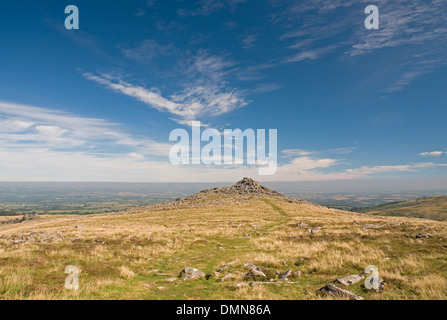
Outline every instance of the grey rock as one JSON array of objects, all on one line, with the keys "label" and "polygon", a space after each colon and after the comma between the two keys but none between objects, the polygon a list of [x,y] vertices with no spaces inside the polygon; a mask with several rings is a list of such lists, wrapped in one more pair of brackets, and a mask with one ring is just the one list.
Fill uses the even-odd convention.
[{"label": "grey rock", "polygon": [[285,281],[287,281],[289,276],[293,273],[291,272],[293,271],[289,270],[287,271],[283,274],[280,276],[280,280]]},{"label": "grey rock", "polygon": [[258,271],[262,271],[263,270],[259,267],[251,263],[248,263],[243,266],[250,268],[248,269],[254,269]]},{"label": "grey rock", "polygon": [[10,220],[0,221],[0,225],[17,224],[22,223],[28,221],[39,219],[39,218],[38,214],[31,215],[27,214],[25,214],[21,219],[17,218],[13,220]]},{"label": "grey rock", "polygon": [[338,278],[337,281],[342,284],[346,286],[348,286],[359,282],[365,278],[363,275],[357,274],[359,275],[353,275],[342,278]]},{"label": "grey rock", "polygon": [[250,269],[250,271],[242,278],[245,280],[250,280],[263,279],[267,277],[263,271],[261,270],[254,269]]},{"label": "grey rock", "polygon": [[289,281],[289,278],[295,279],[293,278],[299,278],[301,275],[301,271],[296,271],[288,270],[280,276],[280,280],[283,281]]},{"label": "grey rock", "polygon": [[190,267],[185,267],[183,271],[180,273],[180,277],[183,277],[183,280],[189,280],[196,279],[205,278],[206,274],[202,271],[198,269]]},{"label": "grey rock", "polygon": [[322,288],[318,290],[318,292],[323,293],[339,298],[347,298],[351,300],[363,300],[363,297],[359,296],[352,292],[348,290],[344,289],[341,288],[332,284],[328,284]]}]

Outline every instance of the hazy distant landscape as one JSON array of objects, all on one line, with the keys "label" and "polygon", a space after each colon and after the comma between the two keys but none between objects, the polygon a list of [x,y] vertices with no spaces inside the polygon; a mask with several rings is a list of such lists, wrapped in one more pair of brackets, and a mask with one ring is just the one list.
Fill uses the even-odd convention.
[{"label": "hazy distant landscape", "polygon": [[360,212],[374,215],[407,217],[427,219],[442,221],[447,221],[447,196],[439,196],[437,197],[425,197],[410,201],[390,203],[391,204],[385,204],[369,208],[357,210]]},{"label": "hazy distant landscape", "polygon": [[[56,183],[19,182],[15,183],[0,183],[0,216],[22,215],[26,213],[51,214],[93,214],[109,212],[119,212],[135,207],[155,204],[190,195],[204,189],[212,188],[216,186],[228,186],[228,183],[78,183]],[[293,183],[266,183],[266,185],[286,195],[333,208],[344,210],[354,210],[374,207],[379,205],[447,194],[447,187],[444,191],[441,184],[432,184],[430,188],[420,189],[404,187],[398,183],[391,184],[381,181],[377,182],[357,182]]]}]

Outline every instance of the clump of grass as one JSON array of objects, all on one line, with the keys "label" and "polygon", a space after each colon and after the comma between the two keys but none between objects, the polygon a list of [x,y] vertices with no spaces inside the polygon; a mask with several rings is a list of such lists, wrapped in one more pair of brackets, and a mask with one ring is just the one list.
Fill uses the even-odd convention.
[{"label": "clump of grass", "polygon": [[120,276],[124,278],[129,279],[134,277],[137,275],[134,272],[127,267],[125,266],[121,266],[119,270],[120,272]]}]

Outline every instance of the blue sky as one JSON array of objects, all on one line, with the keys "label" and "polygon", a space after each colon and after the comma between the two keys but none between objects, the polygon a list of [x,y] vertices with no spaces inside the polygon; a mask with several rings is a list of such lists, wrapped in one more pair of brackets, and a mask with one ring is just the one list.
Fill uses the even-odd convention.
[{"label": "blue sky", "polygon": [[[447,7],[443,0],[379,0],[375,1],[333,0],[284,1],[224,0],[67,1],[1,1],[0,9],[0,181],[135,181],[139,182],[176,181],[234,181],[246,175],[265,181],[311,181],[365,179],[447,178],[447,89]],[[169,133],[176,128],[187,128],[191,120],[198,120],[210,127],[218,129],[278,129],[279,168],[275,175],[259,177],[255,166],[173,166],[169,161]],[[380,30],[366,30],[364,8],[372,3],[380,9]],[[72,3],[80,10],[80,30],[66,30],[64,8]]]}]

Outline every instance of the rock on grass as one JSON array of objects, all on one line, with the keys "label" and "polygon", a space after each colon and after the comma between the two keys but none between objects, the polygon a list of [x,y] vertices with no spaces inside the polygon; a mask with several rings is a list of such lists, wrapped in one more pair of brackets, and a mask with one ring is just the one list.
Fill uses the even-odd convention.
[{"label": "rock on grass", "polygon": [[318,290],[318,292],[333,296],[339,298],[347,298],[351,300],[363,300],[363,297],[359,296],[352,292],[348,290],[344,289],[341,288],[332,284],[328,284],[322,288]]},{"label": "rock on grass", "polygon": [[359,275],[353,275],[342,278],[338,278],[337,281],[342,284],[346,286],[348,286],[359,282],[365,278],[363,275],[357,274]]},{"label": "rock on grass", "polygon": [[183,280],[191,280],[196,279],[205,278],[206,274],[202,271],[198,269],[189,267],[185,267],[183,271],[180,273],[180,277],[183,277]]}]

